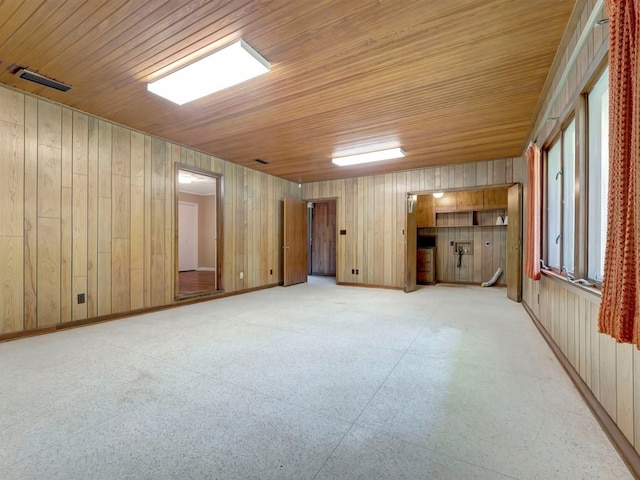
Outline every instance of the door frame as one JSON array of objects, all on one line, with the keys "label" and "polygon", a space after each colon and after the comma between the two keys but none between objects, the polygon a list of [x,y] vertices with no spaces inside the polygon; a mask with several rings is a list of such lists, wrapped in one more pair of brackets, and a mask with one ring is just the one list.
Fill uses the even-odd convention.
[{"label": "door frame", "polygon": [[[427,195],[439,192],[447,193],[448,192],[475,190],[481,190],[493,188],[508,188],[520,185],[520,191],[522,191],[522,183],[518,182],[510,182],[508,183],[487,185],[444,189],[436,189],[420,191],[408,191],[407,195],[411,194],[418,195]],[[522,214],[518,219],[520,226],[520,233],[518,239],[510,239],[507,234],[507,252],[511,246],[516,247],[510,242],[519,242],[520,268],[520,276],[515,288],[518,293],[514,299],[516,301],[521,301],[516,299],[522,297],[522,238]],[[417,241],[410,245],[407,241],[407,237],[405,237],[405,292],[406,286],[407,275],[411,266],[409,265],[410,255],[413,250],[413,257],[415,260],[417,253]],[[522,198],[520,195],[520,212],[522,212]],[[408,236],[407,224],[405,222],[405,231]],[[513,222],[510,218],[509,223]],[[509,289],[509,285],[507,285],[507,290]],[[416,267],[413,267],[414,272]],[[415,233],[417,234],[417,228]]]},{"label": "door frame", "polygon": [[[337,284],[339,282],[339,278],[341,256],[342,250],[340,246],[341,245],[340,238],[340,231],[339,227],[340,223],[340,219],[339,215],[340,209],[340,202],[343,200],[339,197],[320,197],[322,198],[303,199],[303,201],[312,203],[335,202],[336,209],[335,240],[336,272],[335,276]],[[311,268],[309,259],[308,257],[309,265],[308,270],[310,271]],[[309,244],[307,250],[309,253],[310,248]]]},{"label": "door frame", "polygon": [[[223,174],[185,164],[176,162],[174,165],[174,208],[173,213],[174,215],[172,227],[174,232],[173,245],[174,256],[173,260],[174,282],[174,300],[178,300],[198,296],[217,294],[224,292],[222,281],[222,272],[224,248],[223,226],[224,220],[223,210],[224,200],[224,178]],[[185,295],[181,295],[179,289],[179,240],[178,236],[179,210],[179,193],[180,189],[179,176],[180,171],[188,172],[209,177],[216,179],[215,196],[216,194],[215,205],[216,224],[215,229],[215,247],[216,255],[215,290],[203,293]]]},{"label": "door frame", "polygon": [[[333,203],[335,206],[335,222],[334,229],[335,227],[334,238],[335,238],[334,245],[335,267],[334,275],[337,279],[338,265],[338,232],[339,234],[338,225],[338,198],[332,198],[330,199],[323,199],[305,200],[307,204],[328,203]],[[307,247],[308,255],[308,274],[313,276],[312,269],[313,260],[312,249],[312,245],[314,233],[312,226],[313,224],[313,219],[315,204],[314,207],[308,207],[308,249]]]}]

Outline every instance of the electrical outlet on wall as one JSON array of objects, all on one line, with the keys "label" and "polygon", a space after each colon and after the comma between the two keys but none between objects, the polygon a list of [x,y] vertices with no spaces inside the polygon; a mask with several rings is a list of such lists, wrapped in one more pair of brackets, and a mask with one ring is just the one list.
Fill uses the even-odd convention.
[{"label": "electrical outlet on wall", "polygon": [[244,273],[242,272],[240,272],[240,279],[243,279],[244,277]]}]

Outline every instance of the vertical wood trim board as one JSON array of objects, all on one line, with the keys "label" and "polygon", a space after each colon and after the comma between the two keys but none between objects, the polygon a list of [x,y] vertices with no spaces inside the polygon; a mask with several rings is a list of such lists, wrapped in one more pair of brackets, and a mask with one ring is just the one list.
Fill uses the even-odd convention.
[{"label": "vertical wood trim board", "polygon": [[25,300],[23,295],[24,289],[24,243],[26,238],[24,226],[25,208],[24,160],[25,156],[25,105],[23,96],[11,91],[0,91],[0,104],[6,106],[0,114],[0,171],[2,172],[3,184],[0,188],[0,273],[0,331],[15,332],[24,328],[24,316]]}]

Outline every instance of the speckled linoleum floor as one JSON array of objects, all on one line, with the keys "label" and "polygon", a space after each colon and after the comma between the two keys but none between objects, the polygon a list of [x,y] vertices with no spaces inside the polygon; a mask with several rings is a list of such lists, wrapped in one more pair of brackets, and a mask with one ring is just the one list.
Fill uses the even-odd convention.
[{"label": "speckled linoleum floor", "polygon": [[0,344],[0,478],[5,480],[52,479],[456,479],[631,479],[630,474],[521,306],[506,299],[505,289],[438,285],[411,293],[339,286],[315,277],[309,284],[268,290]]}]

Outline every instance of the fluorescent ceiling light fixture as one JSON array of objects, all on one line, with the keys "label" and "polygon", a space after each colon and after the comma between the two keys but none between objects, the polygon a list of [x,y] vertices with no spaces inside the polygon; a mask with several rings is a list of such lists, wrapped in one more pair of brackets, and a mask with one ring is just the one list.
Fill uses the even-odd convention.
[{"label": "fluorescent ceiling light fixture", "polygon": [[433,197],[437,199],[442,198],[444,194],[443,192],[435,192],[434,194],[433,192]]},{"label": "fluorescent ceiling light fixture", "polygon": [[371,152],[359,154],[340,157],[334,157],[331,161],[338,166],[348,166],[372,162],[382,161],[397,158],[404,157],[405,155],[402,148],[394,148]]},{"label": "fluorescent ceiling light fixture", "polygon": [[35,72],[29,70],[24,68],[20,68],[15,74],[21,78],[35,83],[55,89],[60,91],[65,92],[71,89],[70,86]]},{"label": "fluorescent ceiling light fixture", "polygon": [[181,184],[188,184],[192,183],[193,179],[193,178],[191,175],[180,172],[178,177],[180,185]]},{"label": "fluorescent ceiling light fixture", "polygon": [[147,90],[180,105],[208,95],[231,86],[238,84],[269,71],[271,66],[263,57],[244,41],[240,40],[156,81],[148,83]]}]

